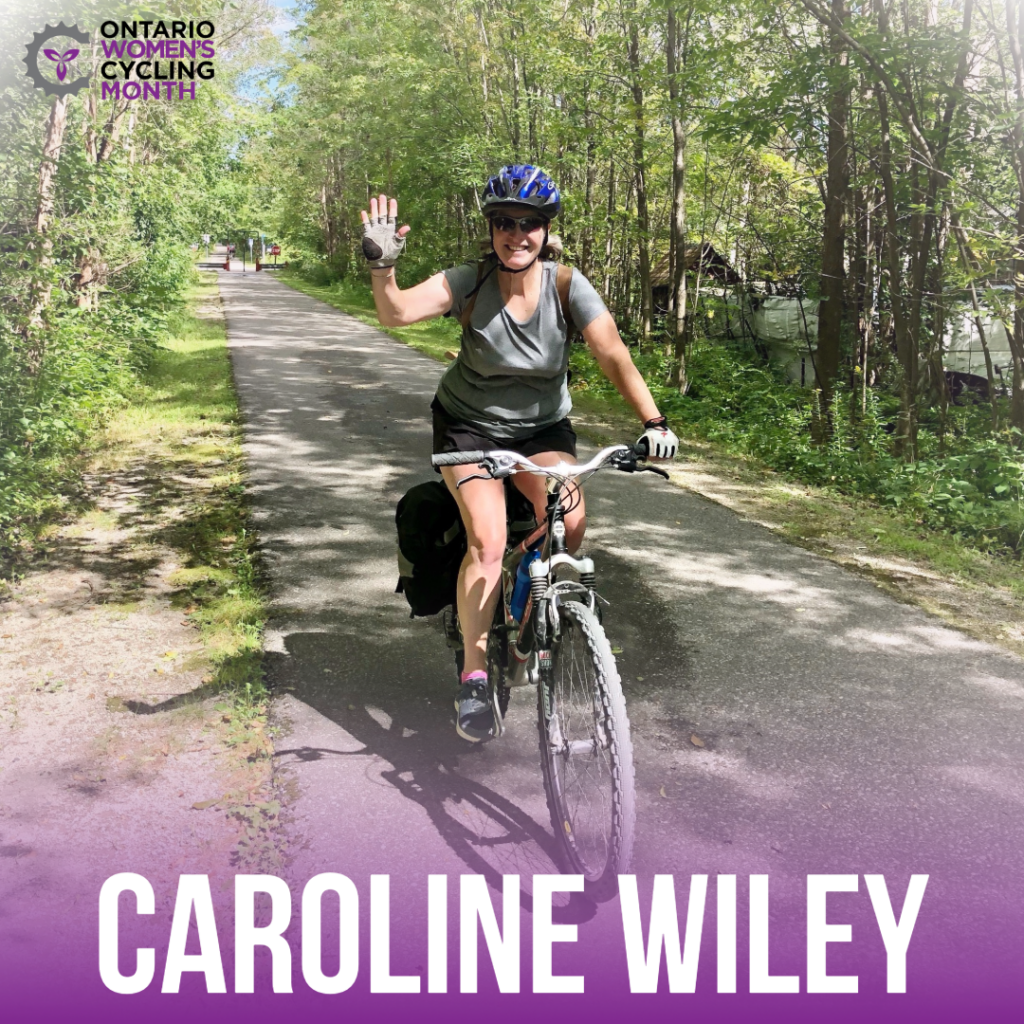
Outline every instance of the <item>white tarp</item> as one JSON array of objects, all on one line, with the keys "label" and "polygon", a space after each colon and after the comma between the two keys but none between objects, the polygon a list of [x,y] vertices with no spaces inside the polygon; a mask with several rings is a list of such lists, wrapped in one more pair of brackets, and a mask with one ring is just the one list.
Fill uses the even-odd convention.
[{"label": "white tarp", "polygon": [[818,333],[818,303],[796,297],[765,296],[754,302],[747,316],[747,324],[756,339],[764,345],[772,362],[781,367],[789,379],[803,386],[813,386],[815,379],[814,362]]},{"label": "white tarp", "polygon": [[[944,341],[944,368],[949,371],[972,375],[987,379],[987,372],[982,344],[973,312],[967,311],[951,317]],[[1012,376],[1012,365],[1010,347],[1005,326],[1000,319],[983,313],[981,319],[986,342],[997,378],[1000,373],[1007,377]]]},{"label": "white tarp", "polygon": [[750,324],[755,336],[770,346],[781,345],[805,351],[816,347],[818,331],[818,316],[817,303],[793,297],[765,296],[758,302],[750,317]]},{"label": "white tarp", "polygon": [[[729,296],[719,330],[725,329],[735,337],[751,335],[765,346],[772,361],[781,366],[791,380],[812,387],[815,378],[813,361],[817,346],[819,317],[818,303],[794,297],[770,296],[733,298]],[[962,310],[950,316],[944,340],[944,368],[949,371],[987,378],[984,355],[973,312]],[[1009,342],[1003,321],[986,311],[981,319],[997,379],[1000,373],[1007,378],[1013,374]]]}]

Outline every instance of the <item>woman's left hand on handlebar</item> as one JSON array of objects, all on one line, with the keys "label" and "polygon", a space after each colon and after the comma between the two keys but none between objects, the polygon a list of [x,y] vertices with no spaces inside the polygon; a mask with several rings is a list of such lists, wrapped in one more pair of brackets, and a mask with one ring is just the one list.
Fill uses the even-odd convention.
[{"label": "woman's left hand on handlebar", "polygon": [[649,459],[668,460],[674,459],[678,451],[679,443],[677,436],[670,430],[665,422],[657,423],[648,420],[645,432],[638,440],[637,445],[647,450]]}]

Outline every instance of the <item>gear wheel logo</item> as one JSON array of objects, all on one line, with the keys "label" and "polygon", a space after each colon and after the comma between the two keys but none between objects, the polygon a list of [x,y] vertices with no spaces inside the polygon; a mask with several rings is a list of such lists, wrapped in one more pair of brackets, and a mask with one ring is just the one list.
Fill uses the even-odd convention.
[{"label": "gear wheel logo", "polygon": [[[69,80],[69,74],[80,51],[74,49],[54,50],[43,50],[44,43],[56,38],[70,38],[84,45],[91,43],[89,33],[80,29],[75,25],[66,25],[61,21],[56,27],[47,25],[43,31],[34,34],[32,42],[26,46],[27,54],[23,61],[26,65],[28,74],[36,88],[42,89],[46,94],[61,97],[77,93],[89,83],[89,74]],[[45,57],[44,66],[50,65],[58,80],[50,81],[40,68],[39,61],[41,50]]]}]

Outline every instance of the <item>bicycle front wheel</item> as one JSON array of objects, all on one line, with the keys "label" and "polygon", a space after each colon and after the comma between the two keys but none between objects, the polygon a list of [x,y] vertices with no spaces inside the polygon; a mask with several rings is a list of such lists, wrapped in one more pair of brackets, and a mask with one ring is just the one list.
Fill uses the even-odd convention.
[{"label": "bicycle front wheel", "polygon": [[551,672],[538,688],[540,744],[546,794],[554,833],[563,850],[569,871],[585,875],[588,893],[595,899],[608,899],[617,892],[617,875],[628,870],[632,854],[635,819],[634,773],[630,729],[621,684],[611,647],[595,614],[584,604],[570,600],[559,603],[560,634],[552,649]]}]

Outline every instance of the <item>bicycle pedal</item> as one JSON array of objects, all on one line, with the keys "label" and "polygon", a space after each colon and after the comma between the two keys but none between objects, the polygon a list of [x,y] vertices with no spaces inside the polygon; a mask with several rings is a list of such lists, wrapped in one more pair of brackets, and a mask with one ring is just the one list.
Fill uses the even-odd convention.
[{"label": "bicycle pedal", "polygon": [[442,634],[448,647],[456,651],[462,650],[464,646],[461,628],[453,609],[450,605],[442,614],[441,623]]}]

